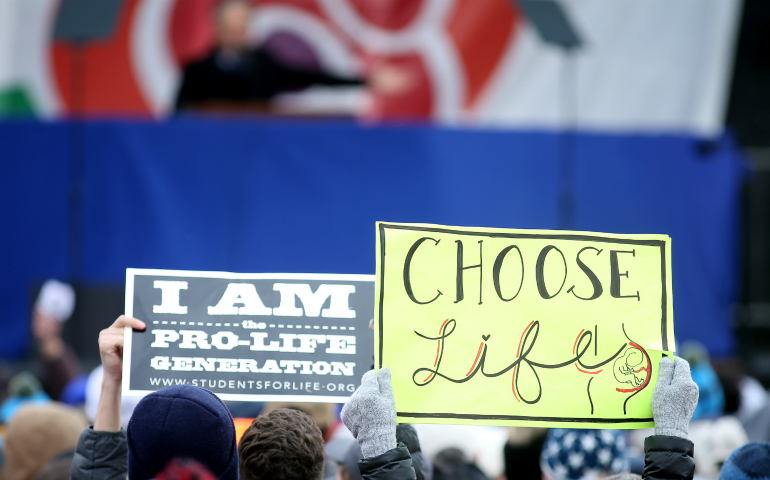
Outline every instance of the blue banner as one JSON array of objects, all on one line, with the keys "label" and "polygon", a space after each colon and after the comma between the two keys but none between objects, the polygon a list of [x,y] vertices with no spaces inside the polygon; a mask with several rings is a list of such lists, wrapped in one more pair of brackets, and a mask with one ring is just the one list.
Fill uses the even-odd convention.
[{"label": "blue banner", "polygon": [[[420,125],[367,127],[347,122],[301,122],[181,118],[166,123],[101,121],[82,123],[0,123],[0,142],[3,173],[0,177],[2,239],[0,243],[0,357],[21,357],[28,347],[31,287],[51,276],[83,284],[122,284],[127,267],[216,271],[374,274],[375,264],[375,221],[417,222],[488,227],[553,229],[559,227],[559,200],[566,187],[574,197],[574,229],[619,233],[660,233],[672,236],[674,312],[678,340],[700,339],[717,356],[734,352],[730,315],[738,296],[739,192],[746,172],[741,154],[728,136],[706,145],[691,136],[577,133],[568,142],[557,132],[454,129]],[[574,176],[563,176],[565,145],[574,164]]]}]

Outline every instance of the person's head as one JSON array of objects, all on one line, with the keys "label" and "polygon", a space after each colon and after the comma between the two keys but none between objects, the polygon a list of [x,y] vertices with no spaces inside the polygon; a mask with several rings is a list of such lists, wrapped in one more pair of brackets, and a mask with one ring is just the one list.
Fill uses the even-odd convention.
[{"label": "person's head", "polygon": [[164,469],[170,460],[177,457],[190,458],[204,465],[221,480],[238,480],[238,456],[234,424],[229,412],[220,399],[207,390],[189,385],[178,385],[165,388],[147,395],[137,404],[127,428],[128,457],[128,479],[133,480],[147,480],[153,478]]},{"label": "person's head", "polygon": [[335,404],[328,403],[312,402],[269,402],[265,404],[263,413],[267,414],[275,410],[282,409],[292,409],[301,411],[309,415],[318,426],[324,436],[329,427],[336,421]]},{"label": "person's head", "polygon": [[0,477],[4,480],[30,480],[42,470],[47,463],[63,453],[73,451],[76,447],[79,436],[87,426],[86,418],[76,409],[54,402],[43,405],[23,406],[7,425],[5,443],[5,462]]},{"label": "person's head", "polygon": [[61,454],[51,460],[38,471],[32,480],[69,480],[71,472],[71,468],[74,455],[74,451],[69,451]]},{"label": "person's head", "polygon": [[698,401],[691,420],[696,421],[702,419],[714,419],[719,417],[723,414],[725,403],[724,391],[720,381],[711,364],[708,351],[701,342],[690,340],[683,343],[680,350],[682,358],[689,362],[692,380],[697,384],[699,392]]},{"label": "person's head", "polygon": [[433,459],[434,465],[439,476],[447,480],[488,480],[488,478],[481,470],[472,459],[468,458],[463,450],[453,447],[448,447],[436,453]]},{"label": "person's head", "polygon": [[0,424],[9,422],[21,408],[32,405],[43,405],[51,402],[51,398],[43,391],[43,387],[39,381],[33,374],[28,371],[17,373],[8,384],[7,390],[8,398],[4,401],[0,410]]},{"label": "person's head", "polygon": [[223,50],[238,51],[245,49],[248,45],[248,29],[251,12],[251,4],[246,0],[222,0],[217,6],[215,12],[215,23],[218,46]]},{"label": "person's head", "polygon": [[324,462],[324,446],[321,431],[309,415],[295,409],[277,409],[264,416],[257,417],[241,438],[238,448],[241,480],[265,480],[279,478],[285,480],[320,480],[323,474]]},{"label": "person's head", "polygon": [[719,476],[719,480],[770,480],[770,443],[766,442],[749,442],[734,451],[723,465]]},{"label": "person's head", "polygon": [[357,462],[363,458],[359,443],[351,436],[340,436],[342,437],[333,439],[326,444],[324,449],[327,461],[334,462],[337,466],[337,470],[335,480],[363,480]]},{"label": "person's head", "polygon": [[625,439],[621,433],[615,430],[551,429],[548,434],[542,450],[540,462],[543,478],[549,480],[576,480],[586,478],[601,478],[625,472],[629,470],[629,464],[626,451]]},{"label": "person's head", "polygon": [[416,480],[431,480],[433,476],[433,467],[428,457],[423,454],[419,438],[417,432],[413,426],[409,424],[398,424],[396,430],[396,439],[397,443],[403,443],[407,448],[412,458],[412,462],[416,476]]},{"label": "person's head", "polygon": [[339,463],[337,472],[334,480],[355,480],[355,478],[345,466]]},{"label": "person's head", "polygon": [[696,475],[703,478],[717,478],[721,467],[730,455],[739,447],[747,443],[749,439],[744,428],[738,419],[733,416],[726,416],[713,420],[701,420],[692,422],[689,427],[689,437],[698,453],[694,457]]}]

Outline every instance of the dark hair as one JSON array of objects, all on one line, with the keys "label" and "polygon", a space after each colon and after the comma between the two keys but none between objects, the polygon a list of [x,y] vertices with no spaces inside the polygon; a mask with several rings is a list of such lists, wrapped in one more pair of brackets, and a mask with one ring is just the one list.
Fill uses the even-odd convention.
[{"label": "dark hair", "polygon": [[310,416],[298,410],[290,409],[277,409],[264,416],[257,417],[243,435],[238,446],[240,474],[240,480],[265,480],[270,479],[295,480],[321,480],[323,473],[324,463],[324,446],[321,431]]}]

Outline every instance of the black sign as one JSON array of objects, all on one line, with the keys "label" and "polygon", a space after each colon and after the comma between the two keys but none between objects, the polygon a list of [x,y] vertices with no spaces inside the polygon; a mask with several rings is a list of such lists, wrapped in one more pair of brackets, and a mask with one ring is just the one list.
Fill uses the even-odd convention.
[{"label": "black sign", "polygon": [[343,402],[357,389],[363,374],[373,366],[373,332],[370,327],[374,301],[374,276],[367,275],[283,274],[244,274],[211,272],[127,269],[126,296],[126,313],[147,323],[146,332],[135,332],[127,327],[124,352],[123,392],[128,395],[145,394],[171,385],[188,384],[206,388],[226,400],[267,401],[271,400]]}]

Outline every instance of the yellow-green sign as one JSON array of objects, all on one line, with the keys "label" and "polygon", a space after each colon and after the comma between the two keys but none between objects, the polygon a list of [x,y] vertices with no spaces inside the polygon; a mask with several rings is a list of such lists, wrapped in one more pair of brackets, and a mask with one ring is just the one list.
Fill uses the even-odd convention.
[{"label": "yellow-green sign", "polygon": [[600,428],[638,428],[652,426],[651,398],[661,354],[674,348],[670,240],[667,235],[621,235],[586,232],[450,227],[437,225],[378,223],[375,311],[375,357],[377,367],[390,367],[399,422],[550,426]]}]

